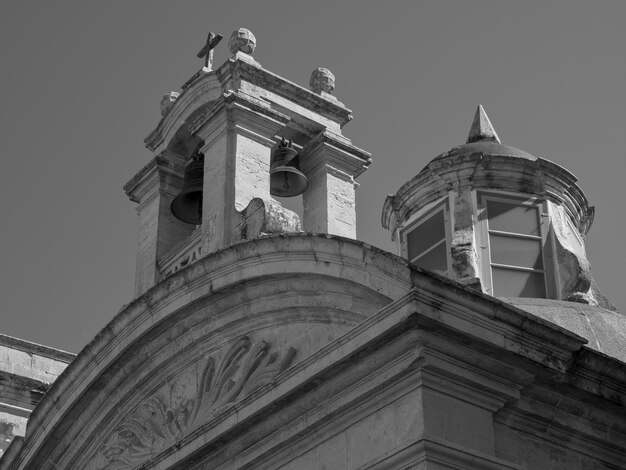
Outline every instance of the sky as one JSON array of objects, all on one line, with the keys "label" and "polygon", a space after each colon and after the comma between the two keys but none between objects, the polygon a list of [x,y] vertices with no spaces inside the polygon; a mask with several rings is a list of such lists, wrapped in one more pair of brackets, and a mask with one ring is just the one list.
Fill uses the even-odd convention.
[{"label": "sky", "polygon": [[[389,233],[379,225],[383,200],[440,153],[465,142],[476,107],[483,104],[502,142],[556,162],[574,173],[597,214],[587,238],[587,249],[595,280],[604,294],[626,313],[624,233],[626,229],[624,136],[626,121],[626,28],[626,2],[620,1],[355,1],[187,1],[141,0],[73,1],[15,0],[4,2],[0,19],[0,141],[2,146],[0,194],[0,257],[4,266],[0,274],[0,333],[78,353],[133,297],[137,228],[136,206],[125,197],[122,186],[153,157],[142,141],[159,124],[161,96],[179,89],[204,63],[196,57],[210,30],[227,38],[236,27],[248,27],[258,39],[254,58],[270,71],[306,87],[312,70],[327,66],[336,76],[335,96],[353,111],[354,118],[343,130],[353,144],[372,153],[373,163],[357,182],[357,238],[394,252]],[[215,51],[216,67],[229,58],[225,39]]]}]

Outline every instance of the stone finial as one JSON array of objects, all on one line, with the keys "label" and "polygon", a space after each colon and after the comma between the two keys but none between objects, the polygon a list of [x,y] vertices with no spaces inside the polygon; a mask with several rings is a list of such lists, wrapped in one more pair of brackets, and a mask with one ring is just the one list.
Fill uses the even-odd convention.
[{"label": "stone finial", "polygon": [[321,94],[322,91],[329,94],[333,94],[335,87],[335,76],[329,69],[325,68],[318,68],[312,72],[310,80],[310,89],[317,94]]},{"label": "stone finial", "polygon": [[488,140],[494,141],[498,143],[501,143],[499,138],[490,121],[482,105],[479,105],[476,111],[466,143],[471,143],[479,141]]},{"label": "stone finial", "polygon": [[239,52],[251,55],[254,53],[256,46],[256,39],[252,32],[245,28],[239,28],[232,33],[230,37],[228,45],[230,52],[234,55]]},{"label": "stone finial", "polygon": [[172,106],[176,100],[179,96],[179,92],[171,91],[163,96],[161,101],[160,106],[161,115],[164,116]]}]

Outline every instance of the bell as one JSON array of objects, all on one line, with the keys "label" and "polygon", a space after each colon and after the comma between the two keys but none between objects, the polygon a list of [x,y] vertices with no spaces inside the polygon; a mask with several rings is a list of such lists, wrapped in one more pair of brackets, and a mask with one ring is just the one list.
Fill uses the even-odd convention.
[{"label": "bell", "polygon": [[293,148],[291,140],[287,143],[283,137],[282,142],[272,152],[270,167],[270,194],[281,197],[293,197],[304,193],[308,186],[308,180],[304,174],[299,170],[299,156],[297,150]]},{"label": "bell", "polygon": [[187,164],[185,168],[183,187],[181,191],[174,199],[171,204],[170,209],[175,218],[183,222],[191,224],[200,225],[202,218],[203,177],[204,171],[204,154],[196,153]]}]

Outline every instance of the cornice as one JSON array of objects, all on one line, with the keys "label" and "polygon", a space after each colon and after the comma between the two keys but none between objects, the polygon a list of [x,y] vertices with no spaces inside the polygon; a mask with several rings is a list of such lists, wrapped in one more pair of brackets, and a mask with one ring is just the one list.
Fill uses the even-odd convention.
[{"label": "cornice", "polygon": [[153,158],[136,174],[123,186],[124,191],[132,202],[139,203],[145,202],[146,196],[152,190],[156,190],[161,183],[171,181],[172,178],[181,178],[184,168],[162,155],[158,155]]},{"label": "cornice", "polygon": [[509,192],[534,195],[540,198],[551,200],[559,205],[563,205],[583,236],[590,228],[594,215],[594,208],[589,206],[587,198],[577,184],[577,178],[566,169],[548,160],[542,158],[530,159],[505,155],[485,155],[481,153],[437,157],[414,177],[403,185],[395,194],[388,197],[384,204],[381,218],[382,226],[388,229],[405,220],[396,221],[398,217],[404,220],[433,200],[453,190],[458,191],[465,189],[478,190],[500,190]]},{"label": "cornice", "polygon": [[46,346],[9,336],[0,334],[0,345],[32,354],[38,354],[44,357],[66,363],[72,362],[76,356],[75,354]]},{"label": "cornice", "polygon": [[339,123],[341,128],[352,119],[352,111],[337,101],[328,99],[265,69],[237,58],[233,58],[226,62],[214,72],[225,89],[237,89],[239,80],[244,80],[303,106],[327,118]]},{"label": "cornice", "polygon": [[161,156],[155,156],[143,167],[125,184],[124,183],[123,189],[130,200],[139,204],[140,200],[134,194],[138,186],[147,176],[147,175],[161,164],[166,164],[168,160]]},{"label": "cornice", "polygon": [[[249,62],[237,56],[228,60],[213,72],[198,71],[183,87],[183,91],[159,122],[157,126],[144,140],[146,147],[152,151],[157,151],[172,138],[176,129],[182,125],[198,110],[212,101],[235,95],[251,103],[262,103],[261,97],[245,96],[246,92],[242,90],[242,82],[246,82],[294,103],[338,124],[341,128],[352,119],[351,111],[338,101],[326,98],[262,68],[259,64]],[[279,112],[272,110],[267,102],[265,106],[260,106],[254,110],[260,112],[279,120],[284,119]],[[197,125],[193,122],[193,127],[197,130]]]},{"label": "cornice", "polygon": [[572,376],[571,383],[584,390],[594,395],[601,396],[626,408],[626,363],[622,362],[604,354],[587,347],[585,347],[575,356],[575,360],[572,366]]},{"label": "cornice", "polygon": [[[7,386],[16,391],[29,392],[34,392],[43,395],[51,385],[43,381],[20,375],[13,374],[5,371],[0,371],[0,384],[3,388]],[[6,391],[2,392],[6,394]]]},{"label": "cornice", "polygon": [[[422,306],[421,310],[424,318],[441,322],[443,318],[448,318],[448,324],[477,338],[491,342],[490,338],[494,338],[493,345],[503,351],[521,356],[531,361],[558,372],[566,372],[571,365],[573,354],[578,351],[587,343],[586,339],[561,327],[522,310],[498,299],[466,287],[459,289],[460,284],[445,277],[414,267],[412,271],[412,283]],[[449,284],[447,289],[439,283]]]},{"label": "cornice", "polygon": [[586,395],[574,389],[564,390],[565,384],[553,388],[544,383],[539,385],[534,384],[524,389],[521,399],[502,409],[495,417],[496,423],[509,427],[529,440],[536,440],[539,435],[542,441],[558,449],[567,451],[584,457],[591,460],[599,460],[616,468],[622,463],[626,448],[626,426],[623,406],[612,403],[596,403],[594,395]]},{"label": "cornice", "polygon": [[301,152],[301,164],[303,169],[307,172],[314,172],[318,170],[318,167],[328,165],[346,173],[355,178],[362,174],[372,162],[371,154],[370,153],[355,146],[347,138],[327,131],[320,133],[308,142],[303,148]]}]

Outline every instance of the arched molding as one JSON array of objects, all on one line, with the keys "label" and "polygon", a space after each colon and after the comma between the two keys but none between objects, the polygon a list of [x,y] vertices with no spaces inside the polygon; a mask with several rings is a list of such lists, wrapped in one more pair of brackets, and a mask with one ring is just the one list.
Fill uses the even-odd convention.
[{"label": "arched molding", "polygon": [[202,110],[210,107],[210,103],[216,101],[223,96],[222,86],[214,73],[208,73],[194,83],[183,91],[163,117],[155,129],[148,135],[144,141],[147,148],[159,154],[166,149],[171,146],[172,141],[180,131],[183,126],[191,125],[195,117],[202,113]]},{"label": "arched molding", "polygon": [[[173,275],[124,308],[78,356],[54,385],[33,414],[17,468],[26,468],[33,462],[50,461],[58,465],[89,448],[88,440],[100,432],[109,432],[147,390],[156,386],[159,370],[174,375],[195,360],[213,351],[219,344],[246,335],[282,349],[295,346],[280,343],[279,338],[293,337],[294,325],[309,325],[313,338],[317,333],[321,336],[309,345],[295,344],[301,355],[311,354],[390,302],[403,296],[411,287],[411,269],[405,261],[356,241],[330,236],[295,235],[263,238],[235,245],[207,257]],[[55,457],[58,452],[66,454],[61,463]]]},{"label": "arched molding", "polygon": [[[150,391],[176,386],[182,382],[189,382],[190,370],[200,368],[207,358],[223,355],[223,349],[247,336],[254,344],[264,343],[274,354],[283,355],[292,350],[293,363],[301,361],[364,320],[388,303],[389,299],[348,281],[341,282],[331,277],[298,275],[262,277],[234,285],[202,298],[172,315],[142,337],[140,342],[116,360],[128,366],[131,371],[121,370],[99,385],[99,394],[106,400],[106,404],[91,400],[80,414],[86,420],[78,436],[73,436],[71,432],[63,433],[76,459],[62,462],[66,468],[87,468],[94,454],[102,459],[107,443],[117,438],[120,417],[129,416],[152,395]],[[186,390],[186,399],[196,401],[195,390]],[[168,393],[161,390],[159,399],[163,407],[168,405],[162,397]],[[180,433],[193,431],[192,423],[184,423],[189,426]],[[106,469],[112,462],[105,462]]]}]

